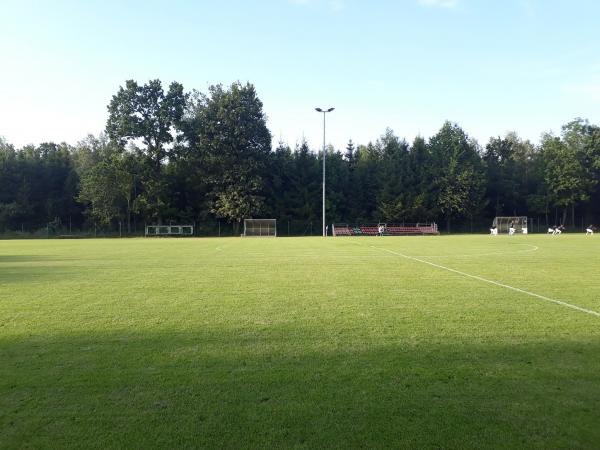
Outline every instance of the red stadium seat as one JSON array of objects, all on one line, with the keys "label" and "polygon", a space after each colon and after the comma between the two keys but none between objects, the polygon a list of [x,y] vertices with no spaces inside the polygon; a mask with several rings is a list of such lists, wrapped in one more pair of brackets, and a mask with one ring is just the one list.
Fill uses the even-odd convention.
[{"label": "red stadium seat", "polygon": [[[400,225],[394,224],[386,225],[384,231],[384,235],[391,236],[414,235],[430,235],[439,234],[437,224],[433,223],[432,224],[422,225]],[[337,225],[334,225],[334,236],[352,236],[356,235],[375,236],[379,235],[379,225],[369,225],[351,226],[347,224],[341,224]]]}]

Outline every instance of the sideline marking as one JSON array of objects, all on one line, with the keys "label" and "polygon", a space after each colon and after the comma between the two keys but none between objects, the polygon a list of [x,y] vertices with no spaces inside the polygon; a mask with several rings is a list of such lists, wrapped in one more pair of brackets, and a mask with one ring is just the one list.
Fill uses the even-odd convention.
[{"label": "sideline marking", "polygon": [[470,274],[454,269],[418,258],[406,255],[383,248],[372,246],[370,247],[372,248],[390,253],[404,258],[422,263],[467,277],[498,286],[502,287],[524,294],[549,302],[553,303],[595,316],[600,317],[600,313],[592,310],[587,309],[559,300],[554,299],[505,284],[501,283],[478,276]]}]

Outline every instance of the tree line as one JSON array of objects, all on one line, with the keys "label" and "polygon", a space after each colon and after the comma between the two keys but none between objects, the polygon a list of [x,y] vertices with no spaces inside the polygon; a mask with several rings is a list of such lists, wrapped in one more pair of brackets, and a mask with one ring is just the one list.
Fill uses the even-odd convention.
[{"label": "tree line", "polygon": [[[159,79],[142,84],[129,79],[110,100],[105,132],[98,136],[89,136],[74,146],[52,142],[15,148],[0,137],[0,231],[32,231],[51,227],[56,229],[94,227],[113,229],[118,225],[127,233],[139,229],[140,224],[191,223],[221,220],[237,226],[246,218],[275,218],[281,221],[321,222],[322,151],[311,149],[305,140],[291,146],[283,141],[273,145],[262,104],[253,85],[236,82],[230,86],[214,85],[205,94],[197,91],[185,92],[181,84],[174,82],[165,89]],[[483,147],[456,124],[447,121],[436,134],[428,139],[417,137],[411,144],[388,129],[374,142],[356,146],[351,139],[345,149],[327,148],[327,222],[365,223],[369,222],[404,223],[436,221],[446,229],[459,230],[470,224],[481,230],[497,215],[523,215],[540,218],[547,224],[576,225],[576,217],[591,224],[600,218],[600,128],[579,117],[563,126],[560,135],[544,134],[537,146],[513,133],[491,138]]]}]

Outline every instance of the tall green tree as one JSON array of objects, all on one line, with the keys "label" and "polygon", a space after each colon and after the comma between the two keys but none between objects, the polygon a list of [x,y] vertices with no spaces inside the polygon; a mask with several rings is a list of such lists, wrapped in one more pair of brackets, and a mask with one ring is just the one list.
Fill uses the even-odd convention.
[{"label": "tall green tree", "polygon": [[340,151],[336,151],[330,145],[327,149],[326,176],[326,219],[329,224],[337,222],[346,221],[350,220],[348,208],[348,195],[352,195],[349,189],[350,164]]},{"label": "tall green tree", "polygon": [[407,142],[398,138],[391,129],[387,129],[385,133],[377,144],[380,149],[380,160],[381,170],[379,171],[380,183],[381,188],[378,197],[378,206],[379,218],[387,222],[398,222],[406,219],[409,212],[409,206],[410,200],[408,194],[409,146]]},{"label": "tall green tree", "polygon": [[0,230],[4,231],[14,225],[14,220],[19,216],[19,204],[16,197],[17,189],[18,191],[20,170],[17,159],[17,154],[13,146],[9,144],[4,138],[0,136],[0,186],[3,186],[0,190]]},{"label": "tall green tree", "polygon": [[366,145],[359,145],[355,153],[356,157],[356,165],[352,172],[352,182],[354,189],[354,194],[351,198],[353,203],[350,209],[352,218],[357,221],[370,221],[375,220],[378,215],[377,208],[377,197],[381,189],[380,168],[381,151],[377,144],[370,143]]},{"label": "tall green tree", "polygon": [[574,225],[575,217],[575,207],[578,203],[588,201],[598,181],[596,168],[600,163],[600,154],[599,150],[593,143],[597,131],[586,122],[581,119],[577,119],[563,126],[561,137],[548,134],[543,136],[541,148],[544,162],[544,168],[545,182],[548,187],[553,203],[562,210],[562,216],[561,223],[565,224],[569,209],[571,212],[571,225]]},{"label": "tall green tree", "polygon": [[165,178],[162,173],[164,163],[171,155],[174,143],[181,129],[187,98],[182,85],[176,82],[171,83],[165,94],[160,80],[152,80],[142,86],[133,80],[128,80],[113,97],[108,107],[109,115],[106,126],[106,133],[113,142],[124,148],[128,143],[130,149],[144,156],[145,160],[141,166],[138,177],[143,189],[136,198],[135,203],[136,210],[145,215],[147,219],[161,223],[165,214],[169,211]]},{"label": "tall green tree", "polygon": [[491,138],[485,148],[483,155],[487,182],[486,197],[489,202],[489,211],[493,216],[508,215],[523,215],[528,213],[527,199],[533,189],[531,182],[536,173],[532,171],[532,162],[535,157],[535,149],[530,142],[521,140],[515,133],[507,133],[505,137]]},{"label": "tall green tree", "polygon": [[429,144],[432,167],[432,194],[436,204],[436,208],[446,219],[448,230],[452,219],[469,218],[478,213],[483,205],[485,182],[485,177],[483,167],[477,146],[458,125],[446,122],[438,133],[430,139]]},{"label": "tall green tree", "polygon": [[291,209],[289,196],[290,192],[291,178],[293,171],[292,167],[293,161],[292,151],[289,145],[282,141],[280,141],[269,159],[269,166],[267,170],[269,177],[265,180],[266,184],[265,194],[266,198],[265,213],[271,217],[277,217],[281,220],[290,220],[294,219]]},{"label": "tall green tree", "polygon": [[211,194],[213,198],[211,210],[218,217],[224,218],[239,225],[243,219],[259,215],[264,206],[264,192],[267,163],[271,148],[271,135],[266,125],[266,117],[260,100],[253,85],[236,82],[226,89],[222,85],[210,86],[208,95],[203,96],[198,104],[194,119],[194,126],[188,127],[197,134],[190,138],[206,167],[207,179],[211,187]]},{"label": "tall green tree", "polygon": [[117,155],[111,158],[103,160],[86,173],[81,181],[81,189],[77,199],[90,205],[88,212],[92,219],[102,225],[108,225],[117,220],[126,219],[131,205],[132,177],[124,168],[122,162]]},{"label": "tall green tree", "polygon": [[350,169],[354,168],[355,162],[355,156],[356,148],[354,143],[351,138],[347,144],[344,155],[344,158],[347,162]]},{"label": "tall green tree", "polygon": [[413,222],[419,222],[438,219],[432,213],[434,200],[431,196],[431,186],[433,182],[430,163],[431,157],[428,146],[424,138],[417,136],[410,147],[407,161],[406,180],[406,197],[409,201],[406,207],[406,220]]},{"label": "tall green tree", "polygon": [[307,142],[303,139],[300,143],[296,145],[293,155],[292,169],[289,176],[289,187],[287,197],[291,213],[294,218],[311,222],[319,223],[321,215],[322,175],[321,167],[322,167],[316,152],[311,152]]},{"label": "tall green tree", "polygon": [[120,88],[114,96],[108,106],[109,115],[106,126],[106,132],[110,138],[124,146],[127,142],[141,140],[145,154],[151,159],[155,166],[159,167],[164,160],[169,156],[169,146],[175,139],[175,135],[181,123],[186,103],[186,95],[183,90],[183,86],[176,82],[171,83],[167,92],[163,90],[161,81],[157,79],[142,85],[133,80],[127,80],[125,86]]}]

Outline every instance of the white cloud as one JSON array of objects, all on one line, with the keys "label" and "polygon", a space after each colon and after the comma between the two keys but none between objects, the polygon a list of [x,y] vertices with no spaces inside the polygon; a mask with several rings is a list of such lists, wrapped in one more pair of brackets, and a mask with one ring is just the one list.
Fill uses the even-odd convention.
[{"label": "white cloud", "polygon": [[422,6],[429,7],[438,7],[450,9],[456,7],[458,4],[458,0],[418,0],[418,4]]}]

